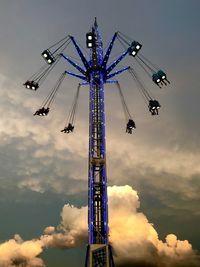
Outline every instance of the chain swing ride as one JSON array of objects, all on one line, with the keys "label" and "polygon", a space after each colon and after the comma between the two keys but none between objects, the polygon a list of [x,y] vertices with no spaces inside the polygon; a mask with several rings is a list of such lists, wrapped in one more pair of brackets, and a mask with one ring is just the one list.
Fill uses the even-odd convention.
[{"label": "chain swing ride", "polygon": [[[30,77],[24,84],[25,88],[35,91],[38,89],[61,59],[65,60],[79,72],[77,73],[65,70],[60,76],[49,94],[38,109],[34,114],[36,116],[47,116],[49,112],[57,94],[67,75],[73,76],[79,80],[78,86],[70,112],[62,133],[71,133],[74,131],[76,114],[81,86],[89,85],[89,144],[88,179],[88,243],[85,263],[85,267],[114,267],[114,261],[112,253],[112,248],[109,242],[108,213],[107,179],[106,164],[105,120],[104,103],[104,84],[116,83],[122,105],[126,121],[126,133],[131,134],[136,127],[136,125],[127,106],[119,81],[111,79],[127,71],[133,79],[146,104],[151,115],[158,115],[161,105],[145,87],[134,68],[130,66],[112,72],[115,68],[127,55],[134,59],[134,63],[138,64],[159,88],[170,83],[165,72],[155,65],[140,52],[142,45],[138,42],[120,32],[116,32],[113,36],[105,52],[104,53],[102,39],[99,30],[96,18],[94,24],[86,35],[86,45],[90,52],[90,57],[87,59],[73,36],[68,35],[45,50],[41,54],[46,63],[40,70]],[[110,64],[109,59],[114,44],[116,40],[123,46],[124,52]],[[66,55],[66,51],[69,44],[73,45],[79,56],[82,64],[78,64],[70,57]]]}]

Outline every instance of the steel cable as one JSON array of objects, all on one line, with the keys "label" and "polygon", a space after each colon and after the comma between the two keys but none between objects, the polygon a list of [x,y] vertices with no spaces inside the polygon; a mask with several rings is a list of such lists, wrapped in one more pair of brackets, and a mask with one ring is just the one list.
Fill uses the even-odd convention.
[{"label": "steel cable", "polygon": [[42,107],[50,107],[54,100],[59,88],[60,88],[61,84],[64,79],[65,75],[65,71],[64,74],[63,72],[57,81],[56,84],[53,88],[49,95],[46,97],[41,106]]},{"label": "steel cable", "polygon": [[126,121],[126,122],[130,119],[132,118],[126,103],[124,96],[122,92],[121,87],[119,83],[120,82],[115,83],[117,84],[118,89],[122,105],[123,108]]},{"label": "steel cable", "polygon": [[77,108],[78,104],[79,94],[81,85],[79,82],[77,89],[75,97],[73,101],[73,103],[67,119],[65,125],[67,126],[70,122],[73,125],[75,121],[76,117]]},{"label": "steel cable", "polygon": [[148,107],[149,101],[149,100],[153,99],[149,92],[148,92],[139,78],[139,77],[135,71],[134,71],[132,67],[131,69],[130,67],[129,72],[135,81],[138,89],[141,89],[138,91],[140,91],[145,101],[145,102],[147,105]]}]

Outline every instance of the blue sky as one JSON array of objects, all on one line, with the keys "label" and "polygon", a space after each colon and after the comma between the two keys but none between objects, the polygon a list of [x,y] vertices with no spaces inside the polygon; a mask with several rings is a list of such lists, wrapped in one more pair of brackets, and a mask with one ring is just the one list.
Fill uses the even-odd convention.
[{"label": "blue sky", "polygon": [[[68,67],[66,61],[62,63],[37,92],[28,92],[22,85],[43,63],[40,53],[47,47],[67,34],[71,34],[77,38],[78,42],[85,46],[85,34],[90,28],[96,15],[106,45],[114,32],[118,30],[143,43],[143,54],[166,71],[171,82],[170,86],[165,87],[161,90],[152,83],[141,69],[140,74],[146,86],[159,100],[162,106],[159,117],[151,117],[131,78],[126,74],[119,79],[121,86],[137,125],[137,131],[131,136],[124,133],[124,120],[120,102],[114,86],[106,87],[106,109],[108,178],[110,185],[129,185],[138,192],[141,204],[140,209],[154,226],[162,240],[169,233],[175,233],[180,240],[188,240],[194,248],[200,251],[200,231],[198,226],[200,218],[199,206],[200,202],[199,192],[200,186],[200,150],[199,101],[200,97],[199,82],[200,39],[199,30],[200,21],[199,17],[200,1],[171,0],[113,1],[43,0],[18,0],[12,1],[0,0],[0,106],[1,112],[0,127],[0,239],[2,243],[18,234],[25,240],[38,238],[47,226],[57,226],[61,220],[60,214],[65,203],[70,203],[79,207],[87,204],[87,160],[88,138],[88,93],[86,87],[81,92],[81,99],[77,115],[76,132],[70,136],[62,135],[60,131],[64,125],[78,82],[72,78],[68,78],[57,99],[49,116],[43,120],[32,116],[56,81],[60,71]],[[65,250],[54,248],[45,251],[42,255],[47,266],[72,266],[77,267],[83,265],[85,250],[84,246],[80,249]],[[130,64],[134,67],[134,61],[127,60],[122,65]],[[117,54],[120,46],[116,46],[113,55]],[[70,47],[69,54],[74,53]]]}]

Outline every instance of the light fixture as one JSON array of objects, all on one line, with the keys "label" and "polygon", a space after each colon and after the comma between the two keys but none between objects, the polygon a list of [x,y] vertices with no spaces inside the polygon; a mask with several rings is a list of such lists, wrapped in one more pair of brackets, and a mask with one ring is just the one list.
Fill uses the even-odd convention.
[{"label": "light fixture", "polygon": [[134,57],[135,57],[141,48],[142,46],[139,42],[135,41],[134,40],[131,44],[130,48],[129,49],[129,54]]},{"label": "light fixture", "polygon": [[167,78],[166,72],[165,74],[162,70],[160,70],[158,71],[152,75],[152,79],[154,83],[156,83],[160,88],[162,87],[159,85],[163,85],[163,84],[167,85],[166,81],[167,82],[170,83],[168,79]]},{"label": "light fixture", "polygon": [[54,63],[55,62],[55,58],[53,54],[54,53],[52,53],[48,50],[44,50],[46,51],[43,51],[41,55],[42,55],[42,56],[49,65],[50,63],[50,65]]},{"label": "light fixture", "polygon": [[27,80],[24,84],[24,86],[28,89],[34,90],[34,91],[38,89],[39,88],[39,84],[37,82],[33,81],[31,81]]},{"label": "light fixture", "polygon": [[159,109],[161,107],[158,101],[156,100],[152,101],[154,102],[154,105],[156,109]]},{"label": "light fixture", "polygon": [[32,88],[31,87],[31,81],[27,80],[24,84],[24,86],[28,89]]},{"label": "light fixture", "polygon": [[158,73],[158,72],[154,73],[153,73],[152,77],[152,81],[158,86],[161,88],[160,84],[161,82],[161,78],[159,74]]},{"label": "light fixture", "polygon": [[160,79],[164,81],[165,80],[167,80],[167,75],[161,70],[160,69],[157,73],[160,78]]},{"label": "light fixture", "polygon": [[86,34],[86,42],[87,48],[93,48],[95,41],[95,40],[93,32],[90,32]]},{"label": "light fixture", "polygon": [[157,100],[150,99],[149,102],[149,103],[148,107],[151,114],[152,115],[158,115],[158,111],[161,106]]}]

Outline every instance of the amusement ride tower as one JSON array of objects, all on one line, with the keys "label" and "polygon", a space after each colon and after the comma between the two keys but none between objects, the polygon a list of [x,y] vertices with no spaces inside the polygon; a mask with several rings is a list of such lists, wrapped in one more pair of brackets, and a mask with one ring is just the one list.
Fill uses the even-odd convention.
[{"label": "amusement ride tower", "polygon": [[[48,115],[50,108],[63,81],[67,74],[77,78],[81,81],[78,86],[72,108],[70,112],[67,124],[61,132],[70,133],[74,131],[75,113],[76,113],[79,91],[81,86],[89,85],[89,147],[88,170],[88,243],[86,256],[85,267],[114,267],[114,264],[111,247],[109,243],[108,212],[107,180],[106,163],[105,121],[104,102],[104,83],[113,83],[117,85],[124,110],[126,121],[126,132],[131,134],[133,129],[136,128],[125,101],[119,82],[111,79],[125,71],[129,72],[136,83],[152,115],[158,115],[158,111],[161,106],[146,89],[133,68],[129,66],[112,72],[115,67],[128,55],[132,56],[152,79],[154,83],[160,87],[169,83],[166,74],[138,52],[139,52],[142,46],[139,42],[130,40],[127,36],[119,32],[114,34],[104,54],[102,39],[98,27],[96,19],[94,25],[86,35],[86,40],[87,48],[90,49],[90,57],[88,61],[73,36],[68,35],[41,53],[47,64],[27,80],[24,84],[27,89],[37,90],[41,84],[62,57],[79,72],[79,74],[65,70],[61,75],[50,93],[34,115],[43,116]],[[111,52],[116,38],[122,44],[125,50],[114,62],[108,64]],[[65,54],[64,51],[71,42],[73,44],[81,60],[82,65],[78,64]]]},{"label": "amusement ride tower", "polygon": [[89,79],[90,83],[89,118],[89,151],[88,174],[88,239],[89,243],[87,251],[86,262],[86,266],[102,266],[109,267],[113,266],[112,252],[108,242],[108,207],[107,184],[106,159],[105,127],[104,96],[104,84],[106,77],[106,68],[107,58],[109,57],[110,49],[103,58],[103,46],[96,19],[91,34],[87,35],[93,40],[93,48],[90,55]]}]

